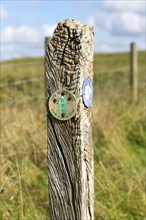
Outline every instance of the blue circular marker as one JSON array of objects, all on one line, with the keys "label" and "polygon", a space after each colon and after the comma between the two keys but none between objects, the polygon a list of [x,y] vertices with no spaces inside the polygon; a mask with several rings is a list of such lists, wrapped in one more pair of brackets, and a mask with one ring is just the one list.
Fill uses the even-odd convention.
[{"label": "blue circular marker", "polygon": [[89,107],[87,108],[91,107],[92,103],[93,93],[93,86],[92,81],[90,77],[88,77],[84,80],[83,87],[83,101],[86,107]]}]

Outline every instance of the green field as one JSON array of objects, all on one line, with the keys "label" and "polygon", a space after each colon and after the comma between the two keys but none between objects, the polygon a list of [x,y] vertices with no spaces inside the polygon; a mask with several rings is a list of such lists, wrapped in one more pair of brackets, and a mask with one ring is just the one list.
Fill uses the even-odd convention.
[{"label": "green field", "polygon": [[[145,63],[145,52],[138,52],[138,102],[133,104],[132,96],[129,84],[129,53],[103,54],[95,54],[94,59],[94,95],[92,111],[92,120],[94,151],[94,156],[95,176],[94,180],[95,194],[95,220],[146,220],[145,176],[146,156],[146,132],[145,109],[145,74],[146,70]],[[3,85],[0,96],[1,104],[1,159],[0,208],[0,220],[48,220],[48,211],[47,160],[47,140],[46,117],[44,95],[44,83],[43,79],[28,82],[31,78],[44,76],[44,58],[27,58],[23,59],[13,60],[1,63],[1,82]],[[20,82],[13,85],[15,81]],[[22,83],[21,80],[28,80]]]}]

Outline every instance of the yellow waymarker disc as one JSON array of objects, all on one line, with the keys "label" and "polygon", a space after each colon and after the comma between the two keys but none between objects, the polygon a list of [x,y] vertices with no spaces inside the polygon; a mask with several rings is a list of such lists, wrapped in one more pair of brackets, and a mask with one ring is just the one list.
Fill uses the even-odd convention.
[{"label": "yellow waymarker disc", "polygon": [[70,91],[66,90],[62,89],[64,90],[58,90],[54,92],[51,96],[49,100],[49,109],[52,115],[56,118],[63,121],[67,120],[73,117],[75,114],[77,110],[77,102],[75,97]]}]

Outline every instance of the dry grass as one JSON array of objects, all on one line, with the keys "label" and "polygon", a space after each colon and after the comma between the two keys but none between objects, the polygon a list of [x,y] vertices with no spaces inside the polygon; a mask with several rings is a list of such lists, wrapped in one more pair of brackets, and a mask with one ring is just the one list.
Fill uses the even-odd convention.
[{"label": "dry grass", "polygon": [[[145,194],[144,190],[145,184],[145,138],[146,126],[144,120],[144,86],[139,92],[139,101],[136,105],[132,103],[128,87],[128,80],[125,81],[124,92],[121,83],[115,85],[114,77],[107,77],[108,73],[95,76],[93,111],[93,121],[92,125],[93,129],[94,153],[95,177],[95,220],[143,220],[146,215],[145,210]],[[44,220],[48,219],[47,172],[47,162],[46,157],[47,153],[46,128],[46,120],[44,98],[28,101],[28,96],[31,97],[31,93],[28,86],[26,95],[19,87],[16,97],[11,89],[11,92],[3,94],[5,97],[4,102],[11,94],[17,101],[21,100],[20,104],[13,104],[5,107],[1,107],[1,179],[0,192],[1,202],[0,219],[5,220]],[[41,76],[42,72],[36,67],[28,68],[26,72],[21,75],[20,69],[16,69],[12,78],[16,80],[34,76]],[[7,71],[3,69],[2,77],[3,82],[8,81],[9,75],[6,75]],[[34,93],[39,93],[44,89],[36,84]],[[107,63],[107,72],[110,65],[114,67],[114,53],[109,65]],[[103,66],[103,61],[98,63],[98,68]],[[120,74],[124,77],[128,73],[124,71]],[[106,85],[100,87],[101,83],[108,81]],[[123,67],[127,68],[127,63],[122,63]],[[94,59],[98,61],[98,54]],[[143,71],[141,68],[141,76],[143,76]],[[97,62],[93,65],[96,69]],[[14,69],[8,69],[10,73]],[[126,53],[124,57],[128,57]],[[141,62],[141,66],[145,65]],[[118,54],[119,59],[120,61],[120,55]],[[104,58],[108,57],[105,54]]]},{"label": "dry grass", "polygon": [[144,119],[143,114],[143,106],[130,104],[124,100],[123,104],[120,100],[120,109],[118,109],[112,105],[110,100],[106,104],[100,101],[93,104],[99,107],[93,108],[93,126],[94,146],[95,180],[95,213],[96,219],[125,219],[123,220],[135,219],[139,220],[143,219],[146,214],[144,185],[145,167],[145,143],[146,127],[143,122]]}]

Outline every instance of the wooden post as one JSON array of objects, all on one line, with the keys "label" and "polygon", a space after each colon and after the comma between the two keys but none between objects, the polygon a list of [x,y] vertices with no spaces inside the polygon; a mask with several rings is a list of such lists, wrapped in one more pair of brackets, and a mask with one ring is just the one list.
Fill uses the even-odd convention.
[{"label": "wooden post", "polygon": [[138,72],[137,73],[138,67],[137,52],[137,48],[135,43],[131,43],[130,59],[130,84],[132,95],[133,101],[136,102],[137,102],[138,98]]},{"label": "wooden post", "polygon": [[[51,39],[51,37],[45,37],[45,49],[48,43],[49,45],[49,43]],[[46,52],[46,51],[45,50],[45,52]]]},{"label": "wooden post", "polygon": [[[93,35],[92,28],[82,24],[76,20],[67,20],[60,22],[55,30],[52,38],[46,47],[46,65],[45,69],[46,75],[46,102],[47,114],[48,142],[48,175],[49,197],[49,220],[94,220],[94,204],[93,193],[94,195],[93,155],[92,136],[90,123],[91,121],[91,113],[90,102],[92,98],[92,87],[91,83],[93,78]],[[49,109],[49,102],[54,102],[54,106],[57,105],[56,99],[49,99],[57,90],[62,91],[64,88],[67,95],[69,91],[75,98],[74,103],[76,102],[77,108],[75,114],[71,119],[65,120],[66,115],[64,114],[53,117],[52,112],[56,114],[54,109]],[[55,117],[62,117],[62,119],[58,119]],[[54,95],[55,97],[59,92]],[[68,109],[70,107],[68,103]],[[68,100],[71,99],[69,96]]]}]

